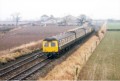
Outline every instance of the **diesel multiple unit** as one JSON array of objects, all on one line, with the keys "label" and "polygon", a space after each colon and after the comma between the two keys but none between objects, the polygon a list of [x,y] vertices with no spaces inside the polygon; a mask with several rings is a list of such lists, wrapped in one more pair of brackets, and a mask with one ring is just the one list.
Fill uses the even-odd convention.
[{"label": "diesel multiple unit", "polygon": [[90,26],[83,26],[70,30],[68,30],[68,31],[58,35],[50,37],[44,39],[42,44],[43,52],[47,54],[48,57],[61,54],[61,52],[66,51],[64,50],[69,49],[70,46],[75,43],[79,41],[79,40],[87,35],[93,31],[93,28]]}]

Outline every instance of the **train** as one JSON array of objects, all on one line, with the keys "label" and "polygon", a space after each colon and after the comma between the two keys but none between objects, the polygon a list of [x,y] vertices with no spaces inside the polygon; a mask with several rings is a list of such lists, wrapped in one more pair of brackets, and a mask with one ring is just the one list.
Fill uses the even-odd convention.
[{"label": "train", "polygon": [[94,31],[93,27],[89,25],[85,26],[81,26],[74,29],[69,30],[61,34],[60,34],[50,37],[45,38],[42,43],[42,52],[46,54],[48,58],[49,57],[56,56],[54,57],[58,56],[67,49],[70,49],[71,46],[76,43],[80,41],[80,39],[81,39]]}]

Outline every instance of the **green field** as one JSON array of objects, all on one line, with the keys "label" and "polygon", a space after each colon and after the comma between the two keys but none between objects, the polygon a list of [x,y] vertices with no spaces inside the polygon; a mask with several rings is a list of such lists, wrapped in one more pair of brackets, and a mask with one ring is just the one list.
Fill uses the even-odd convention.
[{"label": "green field", "polygon": [[120,29],[120,22],[118,23],[119,22],[114,22],[112,23],[108,23],[108,29]]},{"label": "green field", "polygon": [[[120,31],[109,31],[108,33],[107,31],[105,38],[104,38],[96,49],[87,62],[87,64],[83,68],[80,74],[79,79],[82,80],[120,80]],[[110,29],[111,28],[118,28],[120,24],[116,24],[112,25],[114,24],[112,23],[108,25]]]}]

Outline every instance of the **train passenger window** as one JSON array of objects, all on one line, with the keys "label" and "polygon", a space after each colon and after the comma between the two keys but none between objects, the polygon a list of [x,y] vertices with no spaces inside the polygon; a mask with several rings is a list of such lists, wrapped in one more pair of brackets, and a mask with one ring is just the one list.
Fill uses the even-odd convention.
[{"label": "train passenger window", "polygon": [[64,39],[62,39],[62,46],[64,43]]},{"label": "train passenger window", "polygon": [[68,42],[70,40],[69,36],[68,38]]},{"label": "train passenger window", "polygon": [[66,43],[66,39],[64,39],[64,43]]},{"label": "train passenger window", "polygon": [[71,37],[68,38],[71,40]]},{"label": "train passenger window", "polygon": [[66,41],[67,43],[67,39],[66,37]]},{"label": "train passenger window", "polygon": [[68,42],[68,38],[66,38],[67,43]]},{"label": "train passenger window", "polygon": [[59,46],[61,46],[62,42],[61,44],[61,40],[59,43]]},{"label": "train passenger window", "polygon": [[61,45],[62,43],[62,39],[60,43]]},{"label": "train passenger window", "polygon": [[59,45],[61,46],[62,45],[62,41],[61,39]]},{"label": "train passenger window", "polygon": [[47,41],[44,45],[44,47],[48,47],[49,45],[49,43]]},{"label": "train passenger window", "polygon": [[55,43],[53,42],[51,42],[51,47],[54,47],[55,45]]},{"label": "train passenger window", "polygon": [[73,37],[72,35],[72,39],[73,41]]},{"label": "train passenger window", "polygon": [[62,44],[64,44],[64,40],[63,38]]}]

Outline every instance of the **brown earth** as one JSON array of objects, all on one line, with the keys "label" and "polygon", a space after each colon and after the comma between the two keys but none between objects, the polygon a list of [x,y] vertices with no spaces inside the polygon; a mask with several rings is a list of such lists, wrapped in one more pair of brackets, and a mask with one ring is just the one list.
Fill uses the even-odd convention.
[{"label": "brown earth", "polygon": [[4,36],[0,36],[0,51],[13,48],[14,47],[24,44],[31,42],[40,40],[46,37],[47,37],[58,34],[59,33],[66,31],[69,29],[75,28],[75,26],[66,26],[68,27],[62,26],[49,26],[45,27],[35,26],[32,26],[28,27],[22,27],[18,29],[12,30],[14,31],[7,32]]}]

